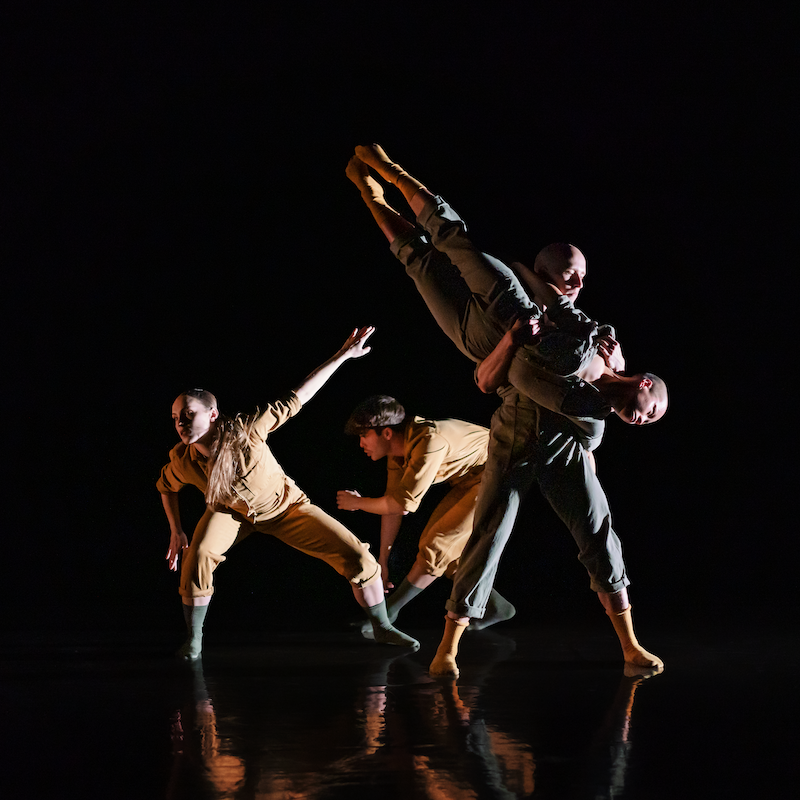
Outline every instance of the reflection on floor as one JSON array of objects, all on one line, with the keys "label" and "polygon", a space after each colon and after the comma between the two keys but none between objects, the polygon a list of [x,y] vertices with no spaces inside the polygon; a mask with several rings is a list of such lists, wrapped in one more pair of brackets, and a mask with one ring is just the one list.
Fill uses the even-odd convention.
[{"label": "reflection on floor", "polygon": [[364,641],[353,632],[274,634],[270,642],[239,634],[210,644],[202,662],[190,667],[169,657],[175,638],[161,633],[136,638],[66,633],[12,637],[0,647],[4,745],[0,764],[4,796],[11,798],[160,798],[194,800],[225,798],[429,798],[447,800],[474,798],[636,798],[789,797],[781,787],[797,783],[795,723],[800,706],[791,669],[798,662],[796,640],[771,636],[649,633],[668,666],[659,676],[626,675],[608,631],[499,626],[464,637],[458,681],[432,680],[425,671],[440,635],[433,627],[421,633],[422,651],[408,656]]}]

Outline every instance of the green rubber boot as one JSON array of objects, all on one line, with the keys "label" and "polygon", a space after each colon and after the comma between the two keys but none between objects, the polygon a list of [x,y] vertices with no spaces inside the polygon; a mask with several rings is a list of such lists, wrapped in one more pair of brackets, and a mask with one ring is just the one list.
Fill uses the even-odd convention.
[{"label": "green rubber boot", "polygon": [[387,644],[410,648],[415,653],[420,647],[419,642],[411,637],[395,628],[389,620],[385,601],[382,601],[379,605],[363,608],[371,624],[372,636],[366,638],[372,638],[378,643]]},{"label": "green rubber boot", "polygon": [[188,635],[186,640],[182,646],[176,651],[176,656],[188,661],[193,661],[199,659],[202,653],[202,641],[203,627],[208,608],[208,604],[200,606],[190,605],[183,604],[183,612],[186,623]]}]

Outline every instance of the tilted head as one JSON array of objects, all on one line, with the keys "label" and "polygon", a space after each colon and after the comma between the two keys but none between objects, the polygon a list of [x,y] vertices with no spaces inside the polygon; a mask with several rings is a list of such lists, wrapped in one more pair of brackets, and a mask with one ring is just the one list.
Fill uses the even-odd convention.
[{"label": "tilted head", "polygon": [[393,397],[386,395],[374,395],[361,402],[351,414],[345,426],[345,434],[359,436],[359,444],[366,455],[374,461],[379,460],[389,454],[393,440],[398,434],[402,435],[405,425],[406,413],[404,407]]},{"label": "tilted head", "polygon": [[534,272],[543,276],[571,300],[574,302],[582,289],[587,270],[587,262],[580,250],[571,244],[563,243],[552,243],[541,250],[536,257],[534,264]]},{"label": "tilted head", "polygon": [[660,419],[668,409],[668,396],[667,387],[664,381],[652,373],[642,373],[630,377],[631,389],[629,397],[623,405],[615,410],[619,417],[628,424],[642,425],[652,423]]},{"label": "tilted head", "polygon": [[219,416],[217,401],[213,394],[203,389],[190,389],[178,396],[172,405],[172,416],[176,430],[182,442],[187,445],[213,437],[215,423]]}]

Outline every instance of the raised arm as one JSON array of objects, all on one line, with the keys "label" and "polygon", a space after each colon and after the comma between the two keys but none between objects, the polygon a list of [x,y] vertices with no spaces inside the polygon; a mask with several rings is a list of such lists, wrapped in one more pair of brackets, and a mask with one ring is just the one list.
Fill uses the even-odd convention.
[{"label": "raised arm", "polygon": [[375,330],[374,326],[367,326],[353,331],[339,351],[332,357],[312,372],[294,391],[302,404],[308,402],[322,387],[339,367],[346,361],[352,358],[358,358],[369,353],[371,348],[365,344]]}]

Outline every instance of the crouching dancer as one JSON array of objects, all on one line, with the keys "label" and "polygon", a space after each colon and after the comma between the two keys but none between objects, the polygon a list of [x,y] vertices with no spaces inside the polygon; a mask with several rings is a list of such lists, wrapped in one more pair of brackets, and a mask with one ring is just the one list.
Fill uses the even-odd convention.
[{"label": "crouching dancer", "polygon": [[[404,515],[415,512],[432,485],[448,482],[450,488],[432,513],[420,537],[417,556],[408,574],[387,601],[389,620],[393,623],[403,607],[442,576],[452,580],[458,568],[460,557],[472,531],[476,504],[487,455],[489,432],[486,428],[458,419],[433,420],[409,415],[396,399],[387,395],[376,395],[366,399],[353,411],[345,427],[346,434],[356,435],[365,454],[375,462],[385,458],[387,463],[387,487],[382,497],[363,497],[351,489],[337,492],[337,507],[346,510],[358,510],[381,515],[381,539],[379,559],[387,588],[389,555],[400,529]],[[513,606],[492,588],[483,618],[473,622],[472,629],[479,629],[513,618],[515,611]],[[371,630],[365,623],[361,628],[364,636],[371,638]]]},{"label": "crouching dancer", "polygon": [[[177,655],[191,661],[201,656],[203,624],[213,592],[213,574],[231,547],[254,531],[273,535],[298,550],[326,562],[350,582],[356,601],[365,610],[377,642],[419,650],[419,642],[394,628],[387,617],[380,566],[365,543],[314,504],[281,468],[266,442],[268,435],[297,413],[345,361],[365,355],[371,349],[365,344],[375,329],[367,326],[354,332],[335,355],[307,377],[297,388],[250,416],[222,417],[215,396],[204,389],[191,389],[179,395],[172,406],[172,417],[181,442],[173,448],[157,484],[171,531],[167,559],[170,569],[175,571],[182,553],[180,588],[188,636]],[[196,486],[205,496],[207,508],[195,530],[190,546],[181,524],[177,493],[186,485]]]}]

